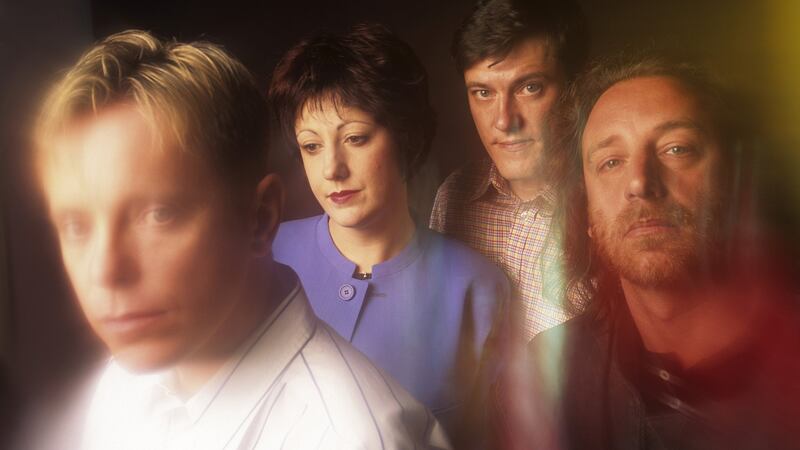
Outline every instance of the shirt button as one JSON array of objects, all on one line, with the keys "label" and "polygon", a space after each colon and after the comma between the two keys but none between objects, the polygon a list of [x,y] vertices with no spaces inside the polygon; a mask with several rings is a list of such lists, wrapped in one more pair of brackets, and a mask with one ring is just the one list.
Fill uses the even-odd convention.
[{"label": "shirt button", "polygon": [[670,375],[666,370],[662,369],[660,370],[659,371],[659,376],[662,380],[666,381],[670,381]]},{"label": "shirt button", "polygon": [[349,284],[344,284],[340,286],[338,294],[340,299],[344,301],[349,301],[354,297],[355,293],[355,289],[353,285]]},{"label": "shirt button", "polygon": [[668,405],[672,408],[676,410],[680,410],[682,402],[679,399],[675,398],[669,398],[667,402]]}]

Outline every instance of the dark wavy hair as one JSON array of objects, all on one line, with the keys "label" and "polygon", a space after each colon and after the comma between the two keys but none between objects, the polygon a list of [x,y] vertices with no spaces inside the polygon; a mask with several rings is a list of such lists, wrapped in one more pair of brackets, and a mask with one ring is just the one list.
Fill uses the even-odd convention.
[{"label": "dark wavy hair", "polygon": [[324,33],[304,40],[292,47],[282,58],[275,68],[269,90],[272,107],[287,141],[299,152],[295,134],[295,123],[304,106],[311,102],[320,103],[329,99],[335,104],[358,108],[370,114],[379,123],[388,128],[396,146],[398,160],[405,179],[410,179],[422,165],[427,157],[435,131],[435,113],[429,101],[427,75],[423,66],[411,48],[387,28],[378,24],[360,24],[341,34]]},{"label": "dark wavy hair", "polygon": [[553,47],[556,57],[568,80],[572,79],[584,67],[588,53],[588,35],[585,17],[578,3],[572,0],[482,0],[477,3],[456,32],[452,43],[451,52],[457,68],[462,73],[475,63],[488,57],[504,57],[521,41],[529,37],[544,36]]},{"label": "dark wavy hair", "polygon": [[[618,276],[605,266],[597,255],[587,232],[589,224],[583,169],[581,142],[588,118],[599,97],[615,84],[630,79],[644,77],[667,77],[675,80],[700,102],[709,116],[723,153],[722,165],[719,169],[726,199],[741,199],[742,190],[745,142],[749,135],[733,113],[732,97],[720,84],[697,66],[656,55],[640,54],[619,56],[595,62],[584,73],[580,75],[562,97],[550,117],[550,133],[546,159],[549,165],[553,184],[558,194],[556,222],[563,245],[566,287],[575,309],[587,307],[601,314],[611,312],[620,291]],[[735,202],[725,202],[728,206],[721,221],[725,228],[719,232],[721,236],[732,236],[734,223],[739,215]],[[730,239],[720,239],[726,244],[733,245]]]}]

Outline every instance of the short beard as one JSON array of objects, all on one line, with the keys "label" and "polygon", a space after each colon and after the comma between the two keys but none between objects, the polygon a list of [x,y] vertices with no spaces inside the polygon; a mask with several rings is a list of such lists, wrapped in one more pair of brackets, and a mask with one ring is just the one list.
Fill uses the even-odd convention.
[{"label": "short beard", "polygon": [[[704,209],[699,216],[688,209],[674,202],[655,204],[644,203],[626,209],[609,224],[598,209],[591,213],[592,245],[603,266],[627,281],[637,285],[660,289],[677,289],[711,276],[720,265],[721,247],[719,239],[723,233],[719,226],[720,210],[718,202],[701,202],[711,207]],[[626,239],[626,234],[632,224],[641,219],[659,219],[673,226],[678,234],[671,233],[640,237],[635,240]]]}]

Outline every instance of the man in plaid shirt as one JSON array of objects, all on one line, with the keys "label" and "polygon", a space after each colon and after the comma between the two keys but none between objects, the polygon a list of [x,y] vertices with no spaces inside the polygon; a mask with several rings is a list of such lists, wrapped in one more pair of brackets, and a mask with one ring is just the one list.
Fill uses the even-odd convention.
[{"label": "man in plaid shirt", "polygon": [[539,332],[565,321],[570,315],[566,305],[560,267],[561,249],[551,231],[554,195],[546,180],[548,175],[543,157],[547,115],[566,84],[583,66],[587,51],[585,24],[579,6],[571,1],[545,0],[528,1],[506,0],[479,1],[455,35],[452,51],[458,69],[464,77],[472,117],[487,154],[450,175],[438,190],[430,222],[431,228],[464,241],[503,268],[514,286],[517,310],[514,314],[526,342]]}]

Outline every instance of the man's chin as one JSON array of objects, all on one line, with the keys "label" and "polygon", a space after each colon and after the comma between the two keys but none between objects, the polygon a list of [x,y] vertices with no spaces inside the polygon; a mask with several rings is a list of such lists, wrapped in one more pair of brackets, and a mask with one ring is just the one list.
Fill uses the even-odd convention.
[{"label": "man's chin", "polygon": [[624,268],[620,270],[620,277],[632,284],[642,287],[646,287],[651,289],[668,290],[672,290],[686,285],[691,278],[688,271],[674,267],[664,270],[663,265],[661,269],[650,266],[645,268]]},{"label": "man's chin", "polygon": [[495,162],[495,166],[497,167],[497,171],[502,178],[507,181],[513,191],[514,186],[523,186],[538,185],[545,177],[542,171],[542,166],[537,160],[533,159],[524,158],[518,161],[511,161],[507,160],[500,163]]},{"label": "man's chin", "polygon": [[522,151],[518,152],[505,153],[493,155],[493,161],[499,172],[502,177],[508,180],[523,179],[533,177],[532,170],[536,168],[538,162],[533,156],[530,151]]},{"label": "man's chin", "polygon": [[120,349],[112,349],[111,351],[115,361],[126,370],[132,373],[143,374],[162,371],[171,368],[179,361],[180,357],[176,352],[169,349],[161,348],[153,348],[153,346],[143,345],[135,345]]},{"label": "man's chin", "polygon": [[673,289],[684,285],[690,281],[698,265],[696,259],[687,254],[678,254],[660,251],[643,251],[633,255],[617,255],[613,264],[620,277],[628,282],[639,286],[658,289]]}]

